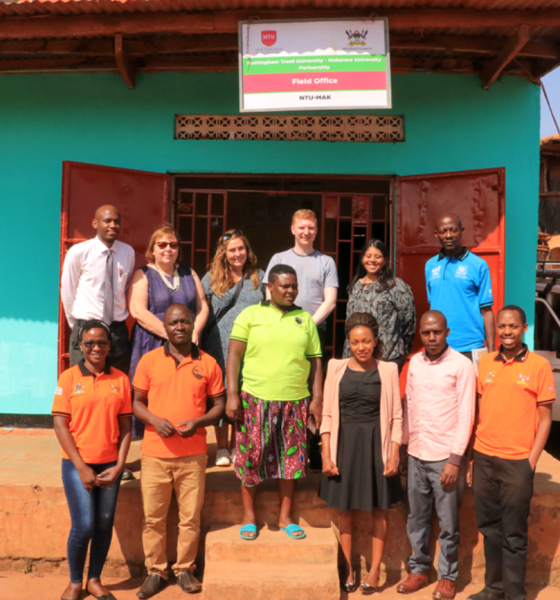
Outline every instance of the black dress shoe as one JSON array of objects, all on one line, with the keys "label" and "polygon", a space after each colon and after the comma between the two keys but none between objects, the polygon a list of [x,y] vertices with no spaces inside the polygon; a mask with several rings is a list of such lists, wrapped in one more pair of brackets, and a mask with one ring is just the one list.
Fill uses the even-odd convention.
[{"label": "black dress shoe", "polygon": [[146,577],[140,589],[136,594],[138,598],[143,599],[147,599],[155,595],[165,588],[166,584],[166,580],[158,574],[151,574]]},{"label": "black dress shoe", "polygon": [[202,587],[201,584],[191,572],[187,571],[182,571],[177,577],[177,583],[185,593],[194,593],[200,591]]},{"label": "black dress shoe", "polygon": [[503,600],[506,594],[497,594],[486,588],[483,588],[481,591],[470,595],[466,600]]}]

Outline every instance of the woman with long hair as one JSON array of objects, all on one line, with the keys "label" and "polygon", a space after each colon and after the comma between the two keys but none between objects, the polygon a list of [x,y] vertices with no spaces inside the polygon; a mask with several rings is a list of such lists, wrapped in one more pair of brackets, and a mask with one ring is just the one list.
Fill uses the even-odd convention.
[{"label": "woman with long hair", "polygon": [[116,600],[110,591],[102,585],[100,577],[111,543],[115,510],[123,471],[131,440],[132,416],[130,387],[128,377],[118,369],[107,366],[106,360],[110,347],[110,330],[104,322],[97,320],[87,320],[79,331],[79,345],[84,357],[81,362],[61,374],[55,392],[52,410],[55,432],[62,449],[62,478],[72,523],[67,547],[70,581],[62,596],[62,600],[77,600],[81,595],[84,569],[89,546],[90,552],[86,589],[92,597],[104,600]]},{"label": "woman with long hair", "polygon": [[[257,268],[257,258],[253,252],[248,240],[240,230],[229,230],[218,239],[216,252],[209,271],[202,279],[202,283],[210,309],[210,314],[203,334],[201,348],[215,358],[219,365],[225,378],[225,368],[231,331],[236,317],[247,307],[264,300],[265,296],[263,281],[264,272]],[[216,466],[228,466],[233,462],[235,451],[235,441],[233,428],[229,437],[229,422],[225,418],[221,425],[215,427],[217,443]]]},{"label": "woman with long hair", "polygon": [[[193,342],[198,343],[199,337],[205,325],[208,315],[208,309],[203,288],[197,275],[190,267],[179,264],[180,239],[177,233],[170,224],[163,224],[155,230],[151,237],[145,255],[148,264],[134,273],[129,294],[129,311],[136,320],[131,336],[132,354],[129,379],[133,380],[138,363],[144,354],[163,345],[167,338],[163,323],[163,317],[167,309],[176,302],[187,306],[195,319],[193,337]],[[144,425],[134,418],[134,437],[143,437]]]},{"label": "woman with long hair", "polygon": [[398,475],[399,451],[402,438],[402,407],[400,397],[398,367],[393,363],[380,360],[384,349],[379,337],[379,329],[376,319],[368,313],[354,313],[346,322],[345,328],[351,354],[350,358],[329,361],[324,390],[323,418],[320,430],[322,438],[323,474],[319,496],[331,507],[339,511],[340,542],[344,558],[345,569],[342,578],[343,588],[348,592],[356,590],[356,575],[352,565],[352,511],[359,510],[371,513],[373,534],[371,568],[360,587],[364,591],[373,591],[379,584],[380,567],[388,528],[388,510],[392,504],[403,501],[401,482]]},{"label": "woman with long hair", "polygon": [[[367,242],[362,250],[359,264],[354,277],[348,288],[349,297],[346,318],[350,318],[354,312],[368,313],[375,317],[379,326],[379,337],[384,349],[383,360],[395,362],[400,372],[404,364],[405,356],[411,352],[416,323],[416,312],[414,298],[411,288],[403,281],[393,275],[389,262],[389,252],[385,244],[379,240],[372,239]],[[346,339],[343,356],[347,358],[351,356],[351,350]]]}]

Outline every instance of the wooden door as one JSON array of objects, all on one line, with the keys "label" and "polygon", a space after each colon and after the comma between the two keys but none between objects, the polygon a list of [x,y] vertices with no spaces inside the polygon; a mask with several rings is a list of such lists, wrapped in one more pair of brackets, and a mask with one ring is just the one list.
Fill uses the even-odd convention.
[{"label": "wooden door", "polygon": [[[90,238],[95,234],[91,224],[96,208],[104,204],[116,205],[121,214],[122,222],[120,240],[132,246],[136,253],[136,268],[145,264],[145,253],[151,234],[159,224],[168,220],[168,176],[163,174],[65,161],[63,164],[60,271],[67,252],[72,245]],[[59,373],[69,366],[68,346],[70,333],[61,301],[59,307]]]},{"label": "wooden door", "polygon": [[[427,298],[424,266],[427,260],[440,251],[440,245],[434,235],[436,218],[445,213],[455,213],[459,215],[465,228],[462,240],[464,246],[487,261],[491,273],[495,315],[504,302],[505,250],[505,168],[489,169],[405,177],[399,177],[397,181],[397,275],[410,285],[414,293],[418,318],[429,308]],[[420,348],[420,340],[416,335],[414,349]]]}]

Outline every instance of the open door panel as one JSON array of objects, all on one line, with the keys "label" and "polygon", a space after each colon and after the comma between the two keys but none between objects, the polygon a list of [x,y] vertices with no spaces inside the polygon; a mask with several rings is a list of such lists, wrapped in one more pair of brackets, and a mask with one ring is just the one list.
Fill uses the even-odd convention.
[{"label": "open door panel", "polygon": [[[405,177],[398,177],[397,185],[397,275],[411,286],[416,302],[417,316],[420,317],[428,308],[424,270],[425,262],[440,251],[440,246],[434,235],[434,225],[437,218],[444,213],[455,213],[459,215],[465,228],[462,242],[467,248],[487,261],[491,272],[495,314],[504,301],[505,251],[505,168],[489,169]],[[413,350],[420,348],[421,343],[417,335]]]},{"label": "open door panel", "polygon": [[[168,220],[168,176],[163,174],[66,161],[63,165],[61,226],[61,246],[60,271],[68,249],[74,244],[93,237],[94,231],[91,224],[96,208],[104,204],[114,204],[121,212],[122,222],[120,240],[132,246],[136,254],[136,269],[146,263],[144,255],[150,237],[157,225]],[[59,311],[59,373],[68,367],[68,347],[70,332],[61,301]]]}]

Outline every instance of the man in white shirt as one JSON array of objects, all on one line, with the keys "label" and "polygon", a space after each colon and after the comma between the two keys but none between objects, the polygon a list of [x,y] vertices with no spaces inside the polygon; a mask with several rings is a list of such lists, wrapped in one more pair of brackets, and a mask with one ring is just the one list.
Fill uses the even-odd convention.
[{"label": "man in white shirt", "polygon": [[107,361],[108,364],[128,374],[130,364],[131,350],[128,332],[125,321],[129,314],[126,305],[126,294],[134,271],[135,253],[132,247],[117,240],[121,226],[121,217],[116,207],[109,205],[103,205],[96,210],[92,225],[98,234],[94,238],[77,244],[70,248],[64,260],[61,282],[61,296],[66,316],[72,331],[69,344],[70,362],[72,366],[78,363],[83,357],[79,348],[78,335],[82,323],[89,319],[101,319],[111,327],[111,346]]}]

